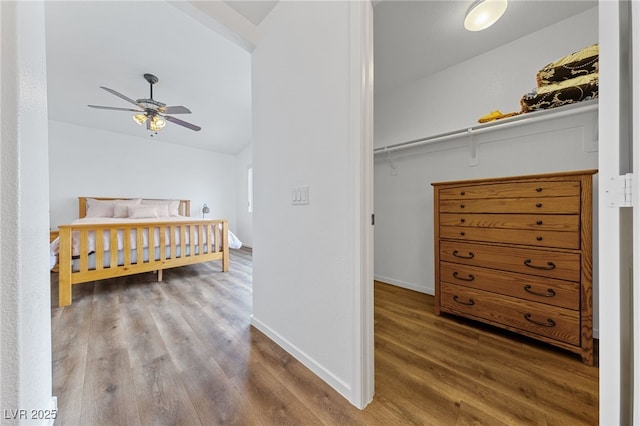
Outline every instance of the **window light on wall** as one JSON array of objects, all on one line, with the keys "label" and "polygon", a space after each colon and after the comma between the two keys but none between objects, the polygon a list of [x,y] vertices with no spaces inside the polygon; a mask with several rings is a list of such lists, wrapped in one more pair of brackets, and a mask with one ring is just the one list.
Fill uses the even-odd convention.
[{"label": "window light on wall", "polygon": [[253,167],[249,165],[247,175],[247,184],[248,182],[247,189],[248,206],[247,209],[248,213],[252,213],[253,211]]}]

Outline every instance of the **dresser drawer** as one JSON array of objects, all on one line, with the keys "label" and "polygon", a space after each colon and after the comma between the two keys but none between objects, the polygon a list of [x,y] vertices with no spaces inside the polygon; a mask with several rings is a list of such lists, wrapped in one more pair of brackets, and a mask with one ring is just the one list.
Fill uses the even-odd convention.
[{"label": "dresser drawer", "polygon": [[494,246],[483,244],[441,240],[439,244],[440,248],[440,260],[450,262],[533,275],[577,282],[581,281],[581,259],[579,253],[568,253],[552,251],[541,249],[534,249]]},{"label": "dresser drawer", "polygon": [[444,312],[466,317],[526,335],[580,354],[585,364],[593,365],[592,255],[593,201],[593,176],[597,170],[580,170],[523,176],[502,177],[431,183],[434,189],[435,275],[435,293],[434,308],[436,313]]},{"label": "dresser drawer", "polygon": [[548,305],[532,302],[475,289],[441,282],[440,301],[442,311],[479,319],[484,319],[497,324],[513,327],[573,345],[580,345],[580,316],[579,312]]},{"label": "dresser drawer", "polygon": [[562,197],[566,196],[575,197],[579,197],[581,188],[579,181],[542,181],[538,182],[511,182],[473,185],[464,185],[457,187],[449,187],[440,189],[439,195],[441,200],[456,199],[508,198],[537,197]]},{"label": "dresser drawer", "polygon": [[580,214],[580,196],[569,196],[567,197],[557,197],[507,198],[485,199],[455,200],[453,199],[440,201],[439,209],[440,213],[527,213],[550,214]]},{"label": "dresser drawer", "polygon": [[541,247],[548,247],[572,249],[580,249],[580,235],[579,231],[573,232],[543,231],[533,230],[507,229],[477,228],[471,227],[449,226],[442,226],[440,229],[440,236],[444,239],[453,239],[467,241],[476,241],[491,242],[515,244]]},{"label": "dresser drawer", "polygon": [[441,226],[452,226],[475,227],[499,229],[523,229],[574,232],[579,232],[580,228],[580,216],[576,214],[551,215],[549,214],[483,214],[461,213],[442,213],[439,218],[439,222]]},{"label": "dresser drawer", "polygon": [[578,283],[490,269],[466,265],[444,262],[440,262],[440,281],[478,289],[500,294],[575,310],[580,309],[580,287]]}]

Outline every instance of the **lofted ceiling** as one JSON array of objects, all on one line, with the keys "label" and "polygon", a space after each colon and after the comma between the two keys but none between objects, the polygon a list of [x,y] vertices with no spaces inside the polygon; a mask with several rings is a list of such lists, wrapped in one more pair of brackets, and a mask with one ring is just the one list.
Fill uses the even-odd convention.
[{"label": "lofted ceiling", "polygon": [[[251,43],[239,43],[225,31],[215,32],[202,18],[198,19],[186,10],[190,7],[202,15],[207,8],[224,6],[239,18],[244,26],[255,29],[276,5],[277,1],[244,1],[173,2],[149,1],[45,1],[49,119],[150,139],[150,132],[134,123],[129,112],[91,109],[88,104],[127,108],[134,106],[98,87],[104,85],[133,99],[148,98],[150,85],[142,78],[144,73],[154,73],[160,80],[154,87],[154,99],[170,105],[184,105],[193,112],[175,117],[202,126],[198,133],[169,122],[152,140],[236,155],[251,142]],[[487,30],[473,34],[463,29],[463,16],[473,0],[416,1],[374,0],[374,48],[376,94],[383,93],[389,89],[439,71],[598,5],[596,1],[573,1],[511,0],[503,18]]]},{"label": "lofted ceiling", "polygon": [[228,5],[246,18],[256,26],[260,24],[264,18],[268,15],[278,2],[277,0],[273,1],[274,0],[242,0],[240,1],[236,0],[234,1],[225,1],[224,3]]},{"label": "lofted ceiling", "polygon": [[198,133],[169,122],[152,140],[231,154],[236,154],[251,142],[251,54],[167,2],[161,1],[46,1],[45,8],[49,119],[151,139],[150,132],[133,121],[131,112],[93,109],[88,104],[128,108],[134,106],[98,87],[105,86],[135,100],[149,97],[149,85],[143,78],[144,72],[156,75],[159,79],[153,90],[154,99],[169,105],[184,105],[193,112],[174,116],[202,127]]}]

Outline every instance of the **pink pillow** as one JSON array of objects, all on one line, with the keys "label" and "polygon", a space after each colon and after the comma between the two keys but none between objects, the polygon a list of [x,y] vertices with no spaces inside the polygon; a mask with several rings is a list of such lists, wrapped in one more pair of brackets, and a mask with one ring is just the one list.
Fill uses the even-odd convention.
[{"label": "pink pillow", "polygon": [[180,200],[170,200],[148,199],[142,199],[141,204],[146,205],[155,205],[153,206],[162,205],[167,205],[169,212],[169,216],[180,216],[179,210],[180,204]]},{"label": "pink pillow", "polygon": [[120,218],[124,218],[128,217],[128,207],[133,206],[140,205],[140,199],[136,199],[134,200],[114,200],[114,213],[113,217]]},{"label": "pink pillow", "polygon": [[150,218],[155,218],[159,217],[157,208],[152,206],[138,205],[128,206],[128,217],[133,219]]},{"label": "pink pillow", "polygon": [[87,198],[86,203],[87,207],[85,216],[89,218],[96,217],[114,217],[114,206],[113,201],[109,200],[99,200],[91,198]]},{"label": "pink pillow", "polygon": [[169,206],[168,204],[154,205],[150,205],[152,204],[146,205],[146,204],[142,206],[148,207],[152,207],[157,209],[158,217],[170,217]]}]

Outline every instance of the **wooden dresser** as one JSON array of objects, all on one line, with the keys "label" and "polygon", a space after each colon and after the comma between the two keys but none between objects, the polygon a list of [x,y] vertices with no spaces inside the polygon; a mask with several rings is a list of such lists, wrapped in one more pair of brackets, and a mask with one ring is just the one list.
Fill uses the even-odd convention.
[{"label": "wooden dresser", "polygon": [[473,319],[541,340],[579,354],[585,364],[593,365],[592,322],[592,176],[597,170],[501,178],[434,183],[435,283],[435,314],[444,312]]}]

